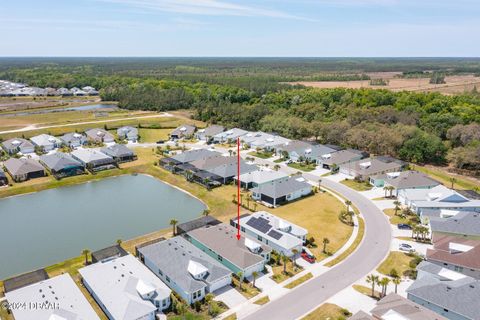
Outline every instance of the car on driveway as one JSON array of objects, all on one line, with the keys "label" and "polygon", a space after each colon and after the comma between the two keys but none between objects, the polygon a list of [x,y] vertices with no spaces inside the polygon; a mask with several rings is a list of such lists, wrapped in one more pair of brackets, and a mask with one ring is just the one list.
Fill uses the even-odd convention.
[{"label": "car on driveway", "polygon": [[415,252],[415,249],[410,245],[405,243],[401,243],[399,246],[399,250],[402,251],[411,252]]},{"label": "car on driveway", "polygon": [[412,230],[412,227],[408,224],[397,224],[397,228],[399,229],[408,230]]},{"label": "car on driveway", "polygon": [[314,263],[315,261],[315,257],[307,248],[303,248],[302,250],[301,257],[305,260],[310,263]]}]

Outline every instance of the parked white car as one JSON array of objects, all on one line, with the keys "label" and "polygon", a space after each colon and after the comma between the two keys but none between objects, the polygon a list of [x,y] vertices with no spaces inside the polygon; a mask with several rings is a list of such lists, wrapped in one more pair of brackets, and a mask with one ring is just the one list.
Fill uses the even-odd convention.
[{"label": "parked white car", "polygon": [[399,246],[399,250],[402,251],[411,252],[415,252],[415,249],[410,245],[405,243],[401,243]]}]

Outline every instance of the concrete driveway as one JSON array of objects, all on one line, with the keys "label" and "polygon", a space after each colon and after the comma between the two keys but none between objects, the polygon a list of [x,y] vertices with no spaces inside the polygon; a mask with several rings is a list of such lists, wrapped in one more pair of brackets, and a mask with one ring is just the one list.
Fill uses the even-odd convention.
[{"label": "concrete driveway", "polygon": [[230,286],[226,286],[226,287],[220,289],[214,292],[215,296],[214,300],[218,301],[222,301],[224,303],[230,308],[236,307],[237,306],[247,301],[247,299],[235,289],[234,288]]}]

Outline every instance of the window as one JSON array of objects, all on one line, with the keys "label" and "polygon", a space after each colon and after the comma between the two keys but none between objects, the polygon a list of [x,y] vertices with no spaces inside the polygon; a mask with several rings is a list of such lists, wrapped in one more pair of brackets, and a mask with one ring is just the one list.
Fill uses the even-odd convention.
[{"label": "window", "polygon": [[223,257],[219,255],[217,255],[217,257],[219,261],[223,261]]},{"label": "window", "polygon": [[243,227],[241,227],[241,231],[244,232],[245,232],[245,228]]},{"label": "window", "polygon": [[258,234],[257,239],[260,241],[262,241],[262,237],[259,235]]},{"label": "window", "polygon": [[168,282],[170,282],[170,279],[167,275],[166,280]]},{"label": "window", "polygon": [[159,268],[158,273],[160,276],[163,276],[163,274],[161,270]]}]

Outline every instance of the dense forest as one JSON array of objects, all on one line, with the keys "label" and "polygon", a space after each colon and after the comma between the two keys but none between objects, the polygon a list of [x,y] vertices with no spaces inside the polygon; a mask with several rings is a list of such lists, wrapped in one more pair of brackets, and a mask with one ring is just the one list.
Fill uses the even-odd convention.
[{"label": "dense forest", "polygon": [[206,122],[223,124],[229,127],[237,126],[250,130],[260,130],[277,133],[295,139],[313,138],[320,142],[362,149],[375,154],[389,154],[411,162],[444,164],[448,162],[461,169],[480,171],[480,95],[475,92],[452,96],[447,96],[437,93],[392,92],[387,90],[361,89],[316,89],[289,85],[282,82],[297,80],[368,80],[366,72],[379,71],[401,71],[405,77],[417,77],[434,74],[441,75],[468,72],[480,72],[480,59],[262,59],[207,58],[203,59],[94,59],[86,61],[79,58],[62,61],[35,59],[20,63],[16,60],[0,59],[0,79],[24,82],[36,86],[66,87],[91,85],[100,89],[102,100],[118,101],[122,108],[163,111],[181,109],[193,109],[195,118]]}]

